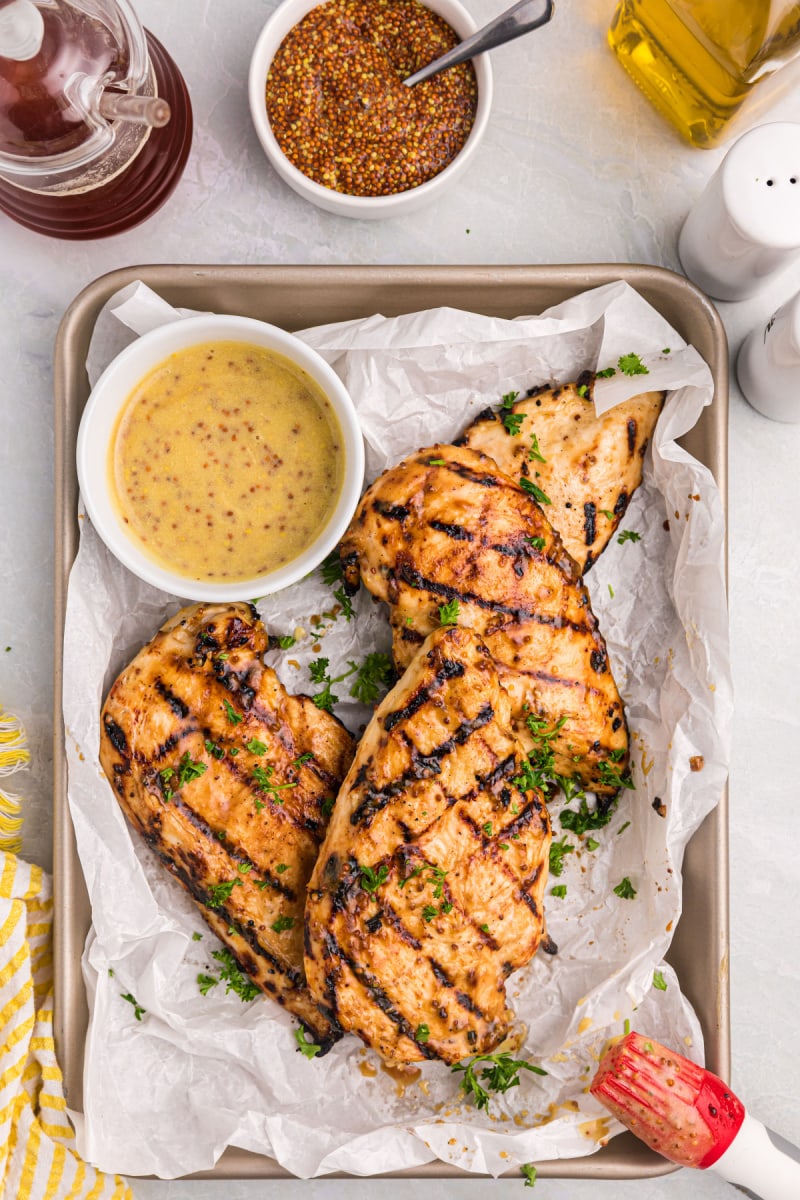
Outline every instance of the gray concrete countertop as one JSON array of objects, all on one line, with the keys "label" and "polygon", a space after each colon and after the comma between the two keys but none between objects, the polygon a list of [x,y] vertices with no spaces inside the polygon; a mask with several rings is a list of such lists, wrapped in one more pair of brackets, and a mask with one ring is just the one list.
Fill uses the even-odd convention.
[{"label": "gray concrete countertop", "polygon": [[[245,95],[249,54],[273,1],[137,0],[138,14],[181,66],[191,93],[197,128],[185,176],[166,205],[143,226],[105,241],[74,243],[47,240],[0,217],[0,406],[3,434],[0,450],[0,648],[0,700],[27,725],[33,764],[12,783],[26,798],[23,855],[47,868],[51,865],[53,530],[52,352],[59,321],[71,299],[89,280],[116,267],[136,263],[535,263],[640,262],[680,269],[676,247],[681,222],[726,150],[698,151],[683,143],[643,100],[605,46],[612,0],[561,3],[552,26],[494,52],[495,104],[485,140],[468,174],[432,208],[383,222],[355,222],[325,214],[292,193],[269,168],[251,126]],[[800,991],[800,942],[796,923],[798,826],[792,749],[800,736],[800,637],[795,606],[800,582],[796,507],[800,501],[800,425],[773,424],[748,407],[733,379],[730,414],[730,607],[736,704],[731,780],[731,954],[733,1086],[754,1114],[795,1142],[800,1142],[796,1005]],[[522,1188],[522,1182],[319,1181],[284,1183],[137,1181],[134,1194],[142,1200],[251,1200],[268,1195],[284,1200],[399,1199],[435,1192],[445,1200],[469,1200]],[[684,1173],[626,1184],[540,1180],[537,1193],[555,1200],[709,1198],[730,1194],[716,1176]],[[800,263],[747,303],[719,304],[733,357],[743,337],[800,288]],[[730,136],[765,120],[800,120],[800,76],[790,67],[769,108],[755,101]],[[480,24],[503,7],[497,0],[464,0]]]}]

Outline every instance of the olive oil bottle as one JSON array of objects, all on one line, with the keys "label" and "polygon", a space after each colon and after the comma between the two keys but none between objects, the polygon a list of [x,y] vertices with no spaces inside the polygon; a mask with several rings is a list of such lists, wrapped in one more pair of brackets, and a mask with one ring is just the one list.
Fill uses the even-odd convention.
[{"label": "olive oil bottle", "polygon": [[729,121],[758,81],[800,53],[800,3],[787,3],[783,0],[620,0],[609,33],[609,43],[625,69],[655,107],[695,146],[710,147],[720,140]]}]

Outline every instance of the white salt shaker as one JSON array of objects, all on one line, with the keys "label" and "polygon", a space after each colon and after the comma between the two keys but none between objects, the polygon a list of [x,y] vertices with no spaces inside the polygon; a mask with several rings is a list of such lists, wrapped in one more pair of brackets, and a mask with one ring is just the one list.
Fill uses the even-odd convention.
[{"label": "white salt shaker", "polygon": [[800,255],[800,123],[777,122],[758,126],[736,140],[687,217],[680,233],[678,251],[686,275],[709,295],[720,300],[737,301],[750,297]]},{"label": "white salt shaker", "polygon": [[742,345],[737,358],[736,371],[741,389],[749,403],[762,414],[774,420],[785,422],[800,422],[800,291],[773,315],[764,327],[758,327],[749,334]]}]

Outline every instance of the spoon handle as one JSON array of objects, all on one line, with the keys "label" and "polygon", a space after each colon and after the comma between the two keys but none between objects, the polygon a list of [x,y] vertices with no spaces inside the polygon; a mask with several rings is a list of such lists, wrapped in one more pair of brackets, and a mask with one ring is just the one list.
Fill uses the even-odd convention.
[{"label": "spoon handle", "polygon": [[403,81],[406,86],[412,86],[438,73],[527,33],[549,22],[554,12],[554,0],[521,0],[449,51]]}]

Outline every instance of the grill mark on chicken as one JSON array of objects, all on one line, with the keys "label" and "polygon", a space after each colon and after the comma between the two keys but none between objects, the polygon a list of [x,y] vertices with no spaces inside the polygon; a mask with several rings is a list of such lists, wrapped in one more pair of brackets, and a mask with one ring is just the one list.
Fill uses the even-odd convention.
[{"label": "grill mark on chicken", "polygon": [[174,713],[178,716],[184,719],[189,716],[190,708],[160,679],[156,679],[154,682],[155,689],[158,693],[166,702]]},{"label": "grill mark on chicken", "polygon": [[[387,923],[398,935],[402,940],[417,950],[421,950],[421,943],[408,929],[397,912],[388,902],[384,902],[379,916],[386,919]],[[370,929],[371,921],[367,921],[364,926],[372,933],[376,933],[377,929]]]},{"label": "grill mark on chicken", "polygon": [[[458,600],[457,625],[467,625],[483,637],[511,697],[515,722],[524,745],[532,745],[525,717],[532,710],[557,729],[553,740],[554,770],[600,795],[614,794],[615,788],[600,771],[599,757],[613,752],[623,771],[627,768],[628,738],[621,700],[607,662],[605,646],[575,561],[564,552],[541,507],[511,479],[495,472],[495,464],[484,455],[439,444],[391,468],[369,488],[342,543],[341,556],[354,586],[359,574],[372,594],[390,604],[395,665],[401,669],[409,664],[420,640],[439,625],[435,605]],[[451,514],[475,535],[472,542],[431,539],[430,520],[452,523]],[[409,514],[401,526],[392,526],[375,514],[374,500],[407,508]],[[498,486],[491,490],[479,488],[448,470],[453,463],[464,466],[474,475],[490,473]],[[580,524],[581,554],[592,555],[592,547],[586,547],[582,495],[574,517]],[[618,504],[618,489],[603,504]],[[513,442],[500,427],[501,445]],[[602,747],[600,756],[589,751],[595,742]],[[525,551],[514,557],[512,547]]]},{"label": "grill mark on chicken", "polygon": [[[369,992],[371,999],[403,1036],[415,1042],[416,1032],[410,1023],[397,1009],[393,1000],[383,989],[376,978],[344,951],[334,936],[329,932],[327,936],[328,947],[335,947],[336,956],[344,963]],[[434,1051],[426,1044],[416,1043],[421,1057],[429,1059],[437,1057]]]},{"label": "grill mark on chicken", "polygon": [[[293,988],[301,987],[305,979],[302,972],[281,960],[256,940],[253,931],[242,926],[226,912],[225,920],[229,926],[235,928],[238,935],[246,939],[254,952],[270,964],[276,973],[286,978]],[[182,865],[166,852],[154,847],[158,857],[167,867],[172,875],[180,881],[192,897],[201,907],[221,915],[222,907],[208,905],[209,894],[202,882],[198,880],[189,867]],[[239,965],[241,956],[233,948],[229,947]]]},{"label": "grill mark on chicken", "polygon": [[104,727],[109,740],[116,751],[128,759],[130,756],[127,740],[124,732],[116,722],[106,715],[104,721]]},{"label": "grill mark on chicken", "polygon": [[[305,985],[302,958],[303,908],[308,880],[325,823],[321,811],[324,798],[337,789],[352,756],[352,741],[340,722],[317,709],[309,699],[288,694],[263,660],[268,636],[251,605],[190,605],[168,621],[112,686],[102,711],[100,759],[125,814],[173,876],[189,893],[208,924],[255,983],[300,1019],[324,1050],[339,1034],[315,1005]],[[257,765],[271,769],[270,784],[293,786],[277,796],[267,796],[253,773]],[[182,776],[180,768],[184,756],[206,770]],[[277,916],[292,918],[279,932],[273,928]],[[249,748],[252,741],[265,743],[263,754]],[[226,699],[240,720],[232,720],[225,710]],[[295,766],[308,753],[313,758]],[[218,655],[227,649],[230,661]],[[166,766],[173,774],[164,781]]]},{"label": "grill mark on chicken", "polygon": [[577,632],[588,632],[588,626],[559,616],[553,616],[525,607],[505,605],[493,599],[481,596],[474,592],[461,590],[455,586],[439,582],[426,576],[408,564],[401,561],[396,572],[397,576],[414,588],[420,590],[426,590],[449,601],[457,600],[461,604],[473,604],[485,610],[509,616],[518,624],[527,619],[557,629],[570,628]]},{"label": "grill mark on chicken", "polygon": [[627,439],[629,452],[631,456],[634,454],[636,446],[637,436],[637,423],[635,419],[630,418],[627,423]]},{"label": "grill mark on chicken", "polygon": [[[382,788],[368,787],[363,801],[350,816],[351,825],[369,825],[376,814],[413,783],[421,779],[440,774],[442,769],[442,760],[458,746],[463,746],[472,735],[494,719],[494,712],[490,704],[485,704],[474,719],[462,721],[451,737],[426,754],[422,754],[408,741],[412,767],[389,785]],[[353,784],[357,788],[368,782],[369,764],[364,764]]]},{"label": "grill mark on chicken", "polygon": [[437,531],[445,533],[447,536],[457,541],[473,541],[473,535],[461,525],[456,524],[452,524],[437,520],[431,520],[428,525]]},{"label": "grill mark on chicken", "polygon": [[409,516],[410,510],[404,506],[387,504],[378,499],[373,502],[373,509],[386,519],[402,522]]},{"label": "grill mark on chicken", "polygon": [[269,871],[262,871],[245,852],[233,845],[227,835],[221,842],[219,835],[221,831],[213,829],[177,792],[169,802],[181,811],[191,824],[226,853],[231,861],[230,870],[240,877],[239,866],[245,864],[248,868],[247,877],[249,881],[255,883],[257,879],[267,883],[275,891],[289,900],[297,900],[297,893]]},{"label": "grill mark on chicken", "polygon": [[[448,627],[432,633],[404,676],[376,710],[341,792],[311,881],[306,909],[306,969],[313,996],[344,1028],[355,1031],[385,1059],[403,1063],[434,1057],[453,1064],[470,1054],[491,1051],[509,1031],[504,979],[530,959],[543,932],[540,904],[545,888],[550,829],[542,797],[508,782],[522,773],[522,754],[510,731],[510,705],[484,644],[468,629]],[[364,788],[371,785],[389,809],[382,821],[369,828],[353,815],[364,816]],[[431,688],[445,664],[459,663],[440,687]],[[385,716],[405,712],[403,720],[387,733]],[[421,1023],[429,1025],[429,1040],[418,1044],[415,1033]],[[498,833],[485,838],[483,826],[492,818]],[[409,702],[425,691],[429,700],[421,708]],[[520,815],[509,825],[508,808],[519,805]],[[499,843],[513,832],[516,839],[501,853]],[[367,867],[373,873],[368,894],[362,885]],[[528,890],[539,908],[532,908],[522,889]]]},{"label": "grill mark on chicken", "polygon": [[430,685],[420,689],[404,707],[388,714],[384,720],[384,727],[388,733],[397,725],[412,716],[428,702],[434,692],[440,690],[442,686],[447,680],[458,677],[463,674],[464,669],[462,664],[445,659]]},{"label": "grill mark on chicken", "polygon": [[[629,496],[641,484],[644,455],[663,403],[665,392],[643,392],[599,415],[593,409],[594,375],[585,371],[574,384],[532,389],[513,403],[509,412],[523,420],[523,432],[535,433],[542,459],[537,465],[538,484],[551,500],[546,517],[561,536],[563,544],[584,574],[607,546],[617,527],[619,514],[605,522],[595,521],[592,540],[585,522],[587,503],[593,503],[596,514],[612,510],[620,486]],[[482,412],[467,428],[458,443],[492,458],[501,472],[513,478],[531,475],[526,437],[508,437],[496,414],[491,418]]]},{"label": "grill mark on chicken", "polygon": [[445,970],[430,954],[427,960],[432,970],[436,982],[447,989],[452,991],[455,999],[467,1011],[485,1020],[489,1019],[466,993],[458,989]]},{"label": "grill mark on chicken", "polygon": [[584,505],[584,517],[585,539],[587,547],[591,547],[595,540],[596,536],[596,505],[592,502],[586,502]]}]

